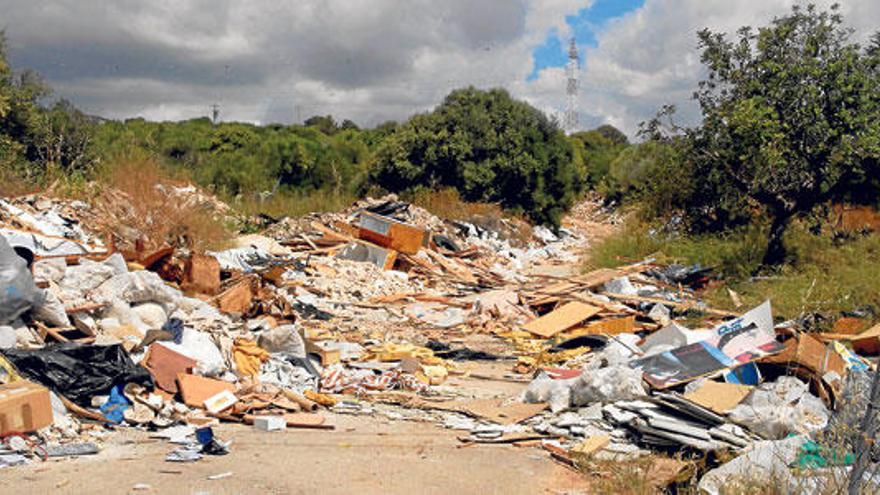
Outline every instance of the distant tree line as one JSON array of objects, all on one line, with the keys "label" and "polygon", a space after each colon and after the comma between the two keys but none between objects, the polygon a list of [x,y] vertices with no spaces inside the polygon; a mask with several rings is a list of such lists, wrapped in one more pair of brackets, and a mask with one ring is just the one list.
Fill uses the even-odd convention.
[{"label": "distant tree line", "polygon": [[637,203],[649,218],[680,217],[691,232],[718,232],[748,223],[766,221],[768,236],[765,266],[785,261],[784,234],[790,222],[834,200],[877,204],[880,183],[880,33],[864,47],[852,41],[835,6],[825,12],[810,6],[794,10],[759,29],[743,28],[734,39],[704,29],[697,36],[708,76],[694,92],[703,116],[697,127],[678,127],[670,105],[642,125],[637,144],[611,124],[566,136],[552,119],[501,89],[480,90],[471,87],[453,91],[432,111],[415,115],[401,124],[389,122],[368,130],[325,114],[308,118],[303,125],[212,123],[206,118],[160,123],[136,119],[108,121],[88,117],[64,100],[48,103],[49,90],[33,72],[14,73],[6,62],[4,44],[0,38],[0,171],[39,180],[59,173],[83,177],[134,150],[181,170],[215,192],[234,196],[270,191],[324,191],[349,195],[375,191],[416,192],[426,189],[453,188],[466,200],[498,203],[536,222],[558,227],[561,218],[583,192],[596,189],[610,202]]}]

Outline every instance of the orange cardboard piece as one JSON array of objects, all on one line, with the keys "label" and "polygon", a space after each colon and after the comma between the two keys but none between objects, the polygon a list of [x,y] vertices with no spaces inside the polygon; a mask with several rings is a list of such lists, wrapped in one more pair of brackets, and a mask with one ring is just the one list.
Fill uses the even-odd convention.
[{"label": "orange cardboard piece", "polygon": [[184,402],[187,406],[196,407],[203,407],[205,401],[223,391],[235,392],[235,386],[228,382],[199,376],[190,374],[181,373],[177,375],[177,383]]},{"label": "orange cardboard piece", "polygon": [[154,343],[149,347],[141,365],[148,370],[153,377],[157,387],[172,394],[176,393],[178,389],[176,381],[178,374],[190,372],[197,365],[197,361],[190,358],[168,348],[158,343]]},{"label": "orange cardboard piece", "polygon": [[534,334],[542,337],[549,338],[558,333],[573,327],[600,312],[600,308],[577,301],[572,301],[534,320],[523,326],[524,329]]},{"label": "orange cardboard piece", "polygon": [[54,418],[48,390],[43,386],[24,380],[18,380],[12,383],[0,386],[0,436],[15,432],[31,432],[52,424]]},{"label": "orange cardboard piece", "polygon": [[752,387],[745,385],[705,380],[696,391],[684,394],[685,398],[697,404],[720,414],[723,414],[732,409],[741,402],[751,392]]},{"label": "orange cardboard piece", "polygon": [[[796,338],[792,338],[785,342],[785,349],[780,353],[762,358],[761,362],[780,364],[797,364],[809,371],[813,375],[809,378],[824,383],[831,388],[831,392],[837,392],[842,386],[842,380],[846,372],[846,361],[833,349],[807,334],[802,333]],[[830,372],[833,372],[827,380],[825,375]],[[835,373],[837,378],[830,379]]]},{"label": "orange cardboard piece", "polygon": [[254,293],[251,279],[247,278],[240,281],[217,296],[216,300],[218,307],[222,312],[243,314],[247,312],[251,305]]},{"label": "orange cardboard piece", "polygon": [[220,265],[217,259],[212,256],[193,253],[186,261],[182,287],[184,291],[210,295],[214,295],[220,290]]},{"label": "orange cardboard piece", "polygon": [[879,324],[859,334],[855,335],[852,339],[853,349],[860,354],[871,355],[875,355],[880,354],[880,324]]},{"label": "orange cardboard piece", "polygon": [[842,317],[835,321],[832,332],[838,334],[842,334],[853,335],[858,333],[867,328],[869,323],[866,319],[851,317]]}]

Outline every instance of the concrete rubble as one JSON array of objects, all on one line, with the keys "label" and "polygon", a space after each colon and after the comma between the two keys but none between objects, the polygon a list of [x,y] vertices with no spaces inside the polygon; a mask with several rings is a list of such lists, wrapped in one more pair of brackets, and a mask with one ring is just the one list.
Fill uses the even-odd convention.
[{"label": "concrete rubble", "polygon": [[[205,455],[220,455],[235,447],[211,436],[210,426],[222,421],[245,423],[266,431],[306,428],[332,429],[336,415],[353,414],[432,423],[461,432],[462,443],[511,443],[541,447],[557,460],[577,467],[590,460],[625,460],[680,452],[683,464],[701,465],[699,489],[710,494],[742,473],[795,486],[805,474],[792,469],[805,442],[817,439],[844,421],[835,420],[835,407],[853,400],[851,382],[864,380],[872,364],[853,354],[842,357],[835,342],[774,324],[769,303],[742,315],[706,307],[698,292],[712,272],[704,267],[664,266],[651,261],[563,276],[529,272],[529,267],[570,267],[585,243],[583,231],[528,228],[503,219],[492,222],[442,219],[394,197],[361,200],[346,211],[274,221],[260,234],[241,235],[227,251],[199,252],[168,243],[139,251],[131,241],[122,249],[93,229],[108,206],[30,196],[0,200],[0,430],[0,468],[42,461],[39,452],[67,447],[69,456],[96,452],[109,432],[99,425],[153,430],[170,444],[168,462],[197,462]],[[73,392],[50,366],[62,359],[76,359],[80,374],[96,387],[89,393]],[[26,383],[33,387],[32,404],[47,413],[41,419],[24,421],[22,407],[3,392]],[[194,188],[178,188],[167,194],[232,215],[227,206]],[[462,380],[519,383],[519,395],[465,386]],[[89,360],[71,350],[115,346],[113,362]],[[687,328],[684,315],[701,314],[701,328]],[[141,234],[120,229],[120,236],[138,240]],[[486,376],[484,363],[495,363]]]}]

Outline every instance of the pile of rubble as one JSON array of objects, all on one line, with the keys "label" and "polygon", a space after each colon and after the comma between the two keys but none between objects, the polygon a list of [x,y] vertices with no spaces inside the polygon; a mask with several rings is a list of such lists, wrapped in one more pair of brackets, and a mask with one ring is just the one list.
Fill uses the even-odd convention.
[{"label": "pile of rubble", "polygon": [[[700,266],[660,266],[651,261],[564,277],[526,273],[532,264],[574,264],[585,243],[583,231],[535,229],[523,240],[521,227],[499,220],[490,227],[442,219],[394,197],[363,200],[344,212],[269,221],[263,233],[240,236],[229,250],[201,253],[166,244],[155,249],[116,250],[114,242],[102,240],[89,204],[34,197],[0,200],[0,467],[51,457],[98,453],[107,425],[154,429],[173,444],[166,460],[186,463],[230,448],[210,430],[219,421],[248,423],[262,429],[330,428],[335,414],[383,415],[389,418],[429,421],[461,431],[463,443],[507,443],[539,446],[557,460],[576,467],[592,459],[622,460],[678,451],[680,468],[700,462],[701,489],[711,494],[735,477],[777,476],[782,469],[790,482],[814,478],[820,469],[845,469],[846,462],[813,452],[813,464],[804,464],[806,448],[838,425],[837,411],[853,412],[847,401],[864,399],[865,387],[854,393],[849,384],[863,381],[875,364],[860,356],[880,353],[880,327],[851,318],[827,334],[803,333],[796,322],[774,323],[769,301],[741,315],[708,307],[697,296],[711,278],[711,270]],[[452,386],[455,377],[523,383],[520,397]],[[788,452],[787,462],[753,464],[776,447]],[[494,363],[506,373],[482,376],[472,363]],[[682,322],[700,316],[700,329],[687,328]],[[788,467],[799,462],[810,469],[794,474]]]}]

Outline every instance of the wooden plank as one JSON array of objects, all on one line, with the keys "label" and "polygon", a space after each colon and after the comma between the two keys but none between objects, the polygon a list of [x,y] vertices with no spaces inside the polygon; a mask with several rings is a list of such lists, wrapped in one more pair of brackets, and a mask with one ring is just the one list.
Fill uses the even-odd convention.
[{"label": "wooden plank", "polygon": [[591,456],[596,452],[606,447],[610,442],[610,436],[605,434],[598,435],[594,435],[571,448],[571,453],[584,456]]},{"label": "wooden plank", "polygon": [[473,284],[477,284],[478,280],[471,271],[457,261],[448,259],[430,249],[424,250],[432,260],[439,264],[445,271],[465,282]]},{"label": "wooden plank", "polygon": [[541,337],[549,338],[558,333],[573,327],[601,311],[601,308],[577,301],[573,301],[566,304],[555,310],[524,325],[523,329]]}]

